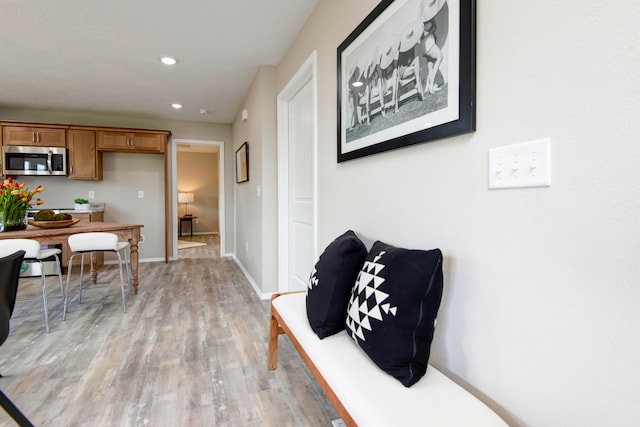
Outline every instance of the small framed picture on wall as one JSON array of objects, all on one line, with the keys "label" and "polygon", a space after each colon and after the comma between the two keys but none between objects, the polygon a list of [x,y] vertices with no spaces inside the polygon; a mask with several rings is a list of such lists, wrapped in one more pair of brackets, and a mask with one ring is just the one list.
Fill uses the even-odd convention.
[{"label": "small framed picture on wall", "polygon": [[236,182],[241,183],[249,181],[249,153],[248,142],[245,142],[236,152]]}]

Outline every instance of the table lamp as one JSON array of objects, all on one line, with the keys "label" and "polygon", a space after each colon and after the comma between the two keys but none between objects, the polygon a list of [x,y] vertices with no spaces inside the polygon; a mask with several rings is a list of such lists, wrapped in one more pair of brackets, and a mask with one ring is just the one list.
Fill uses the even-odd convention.
[{"label": "table lamp", "polygon": [[178,194],[178,199],[179,203],[184,203],[186,204],[185,211],[185,217],[191,216],[188,212],[188,204],[194,202],[194,193],[192,192],[182,192]]}]

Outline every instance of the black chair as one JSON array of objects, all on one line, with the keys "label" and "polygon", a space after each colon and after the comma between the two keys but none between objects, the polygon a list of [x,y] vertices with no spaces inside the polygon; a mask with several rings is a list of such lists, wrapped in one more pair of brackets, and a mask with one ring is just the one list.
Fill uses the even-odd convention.
[{"label": "black chair", "polygon": [[[21,266],[25,255],[25,251],[19,251],[10,255],[0,258],[0,346],[4,343],[9,336],[10,326],[10,319],[14,309]],[[0,389],[0,405],[15,421],[20,427],[28,427],[33,425],[26,417]]]}]

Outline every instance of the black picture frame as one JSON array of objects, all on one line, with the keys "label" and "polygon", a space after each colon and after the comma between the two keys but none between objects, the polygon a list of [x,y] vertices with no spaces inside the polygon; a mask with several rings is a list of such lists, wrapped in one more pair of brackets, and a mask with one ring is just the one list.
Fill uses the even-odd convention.
[{"label": "black picture frame", "polygon": [[235,153],[236,163],[236,183],[241,183],[249,181],[249,149],[248,142],[244,142],[238,149]]},{"label": "black picture frame", "polygon": [[[475,0],[382,0],[375,8],[337,48],[337,161],[341,162],[394,149],[475,131],[476,124],[475,103],[475,37]],[[384,94],[380,101],[379,92]]]}]

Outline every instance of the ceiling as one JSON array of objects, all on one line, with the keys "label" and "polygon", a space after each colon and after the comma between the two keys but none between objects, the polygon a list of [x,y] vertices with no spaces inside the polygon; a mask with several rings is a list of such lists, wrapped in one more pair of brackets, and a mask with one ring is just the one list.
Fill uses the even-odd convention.
[{"label": "ceiling", "polygon": [[[260,65],[277,65],[311,13],[318,0],[108,0],[74,0],[56,1],[34,0],[0,0],[0,108],[50,109],[64,111],[125,115],[231,124],[237,114]],[[164,54],[178,58],[179,63],[171,67],[161,64],[158,58]],[[172,103],[183,104],[181,111],[171,108]]]}]

